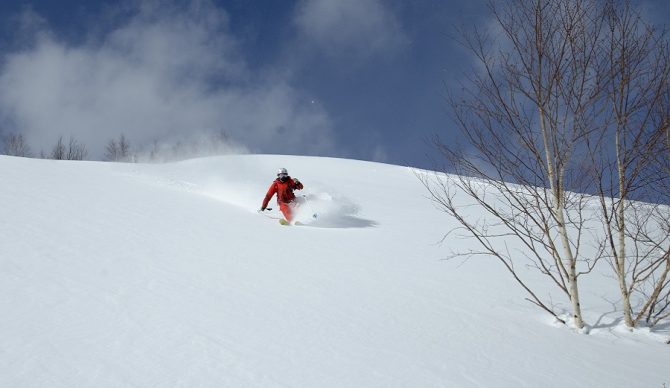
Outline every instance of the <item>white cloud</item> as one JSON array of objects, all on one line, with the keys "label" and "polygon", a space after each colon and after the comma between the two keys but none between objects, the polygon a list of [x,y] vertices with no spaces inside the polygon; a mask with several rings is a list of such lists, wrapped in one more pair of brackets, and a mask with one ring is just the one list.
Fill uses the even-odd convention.
[{"label": "white cloud", "polygon": [[33,149],[49,150],[59,137],[72,135],[87,145],[92,157],[100,157],[108,140],[124,133],[135,144],[145,144],[168,138],[184,138],[184,133],[218,132],[223,129],[232,139],[264,152],[295,153],[308,149],[313,153],[328,150],[332,145],[331,122],[326,112],[313,105],[281,75],[252,73],[245,62],[237,42],[227,29],[227,15],[208,1],[193,1],[185,6],[166,6],[166,2],[143,2],[135,7],[130,18],[116,28],[84,44],[74,45],[59,41],[41,27],[31,48],[5,55],[0,73],[0,117],[5,127],[24,133]]},{"label": "white cloud", "polygon": [[407,44],[408,40],[399,22],[392,12],[379,0],[303,0],[296,8],[294,21],[304,39],[310,42],[325,55],[364,57],[397,52]]}]

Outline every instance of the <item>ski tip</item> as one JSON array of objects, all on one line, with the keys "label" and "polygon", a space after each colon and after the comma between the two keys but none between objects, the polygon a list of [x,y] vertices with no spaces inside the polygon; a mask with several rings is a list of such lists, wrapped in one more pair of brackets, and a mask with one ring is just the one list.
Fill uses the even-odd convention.
[{"label": "ski tip", "polygon": [[281,218],[283,219],[279,219],[279,223],[282,225],[289,226],[293,225],[296,226],[300,226],[307,225],[299,221],[290,222],[285,219]]}]

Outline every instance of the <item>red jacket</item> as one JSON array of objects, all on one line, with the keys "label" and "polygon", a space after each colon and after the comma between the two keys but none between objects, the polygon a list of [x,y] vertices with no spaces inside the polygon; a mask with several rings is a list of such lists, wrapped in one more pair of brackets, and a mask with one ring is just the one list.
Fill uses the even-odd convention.
[{"label": "red jacket", "polygon": [[292,202],[295,198],[293,190],[299,190],[303,189],[303,183],[294,181],[290,176],[284,182],[280,181],[278,177],[271,185],[268,190],[263,202],[262,207],[263,209],[266,208],[270,200],[274,194],[277,194],[277,204]]}]

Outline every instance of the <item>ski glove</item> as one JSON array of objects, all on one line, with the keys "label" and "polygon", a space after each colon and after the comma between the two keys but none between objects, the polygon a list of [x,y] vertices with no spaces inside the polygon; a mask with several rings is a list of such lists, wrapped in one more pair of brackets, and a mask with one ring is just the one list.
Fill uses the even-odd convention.
[{"label": "ski glove", "polygon": [[293,180],[295,183],[295,185],[299,185],[300,183],[300,182],[297,178],[293,178]]}]

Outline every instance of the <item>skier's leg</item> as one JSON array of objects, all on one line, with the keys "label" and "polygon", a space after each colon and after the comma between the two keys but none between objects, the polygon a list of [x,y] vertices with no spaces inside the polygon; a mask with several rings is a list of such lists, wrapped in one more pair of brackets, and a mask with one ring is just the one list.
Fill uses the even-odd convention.
[{"label": "skier's leg", "polygon": [[291,217],[294,218],[304,200],[304,198],[300,197],[296,197],[294,200],[287,204],[290,210],[289,210],[291,214]]},{"label": "skier's leg", "polygon": [[293,218],[292,210],[290,204],[283,202],[279,204],[280,210],[283,214],[285,218],[288,222],[291,222]]}]

